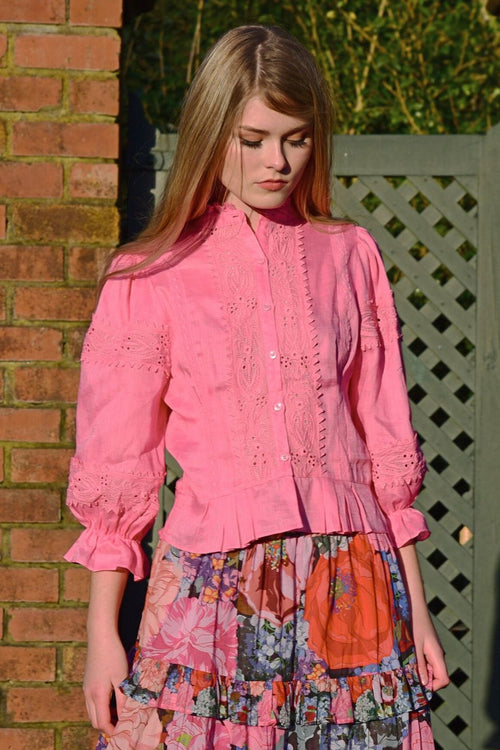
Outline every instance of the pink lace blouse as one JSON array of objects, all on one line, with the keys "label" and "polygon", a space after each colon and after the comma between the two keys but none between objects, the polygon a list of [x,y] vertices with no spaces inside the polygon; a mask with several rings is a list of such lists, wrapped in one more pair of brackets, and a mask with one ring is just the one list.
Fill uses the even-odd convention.
[{"label": "pink lace blouse", "polygon": [[261,218],[256,234],[248,225],[243,214],[230,205],[210,208],[195,228],[204,238],[191,252],[171,251],[148,270],[106,282],[84,344],[77,422],[77,449],[71,468],[67,505],[86,528],[66,557],[93,570],[128,568],[138,579],[147,573],[140,541],[153,522],[158,509],[158,490],[164,479],[164,446],[175,456],[185,472],[177,484],[175,503],[160,536],[179,548],[201,553],[242,547],[259,538],[297,530],[309,532],[390,532],[398,546],[429,535],[423,515],[411,506],[426,470],[412,427],[399,344],[400,335],[391,292],[378,249],[367,231],[350,225],[314,226],[302,222],[287,208]]}]

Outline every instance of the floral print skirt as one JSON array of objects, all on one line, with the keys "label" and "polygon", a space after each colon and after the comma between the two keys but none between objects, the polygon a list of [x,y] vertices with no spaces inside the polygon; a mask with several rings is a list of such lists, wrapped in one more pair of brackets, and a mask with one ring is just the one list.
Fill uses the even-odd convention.
[{"label": "floral print skirt", "polygon": [[386,536],[378,534],[289,535],[253,543],[249,548],[222,553],[192,554],[161,541],[156,552],[131,673],[121,687],[128,698],[112,737],[101,736],[97,750],[329,750],[359,750],[372,749],[430,750],[434,747],[429,719],[428,694],[419,681],[409,623],[409,605],[395,552]]}]

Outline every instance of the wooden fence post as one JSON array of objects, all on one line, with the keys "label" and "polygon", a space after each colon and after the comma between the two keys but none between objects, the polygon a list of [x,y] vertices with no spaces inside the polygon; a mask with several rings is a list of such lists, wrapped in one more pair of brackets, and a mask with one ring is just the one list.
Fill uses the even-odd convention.
[{"label": "wooden fence post", "polygon": [[473,749],[500,748],[500,454],[500,348],[499,344],[500,322],[500,123],[484,136],[479,177],[479,235],[477,308],[476,391],[477,396],[476,417],[474,566],[473,601]]}]

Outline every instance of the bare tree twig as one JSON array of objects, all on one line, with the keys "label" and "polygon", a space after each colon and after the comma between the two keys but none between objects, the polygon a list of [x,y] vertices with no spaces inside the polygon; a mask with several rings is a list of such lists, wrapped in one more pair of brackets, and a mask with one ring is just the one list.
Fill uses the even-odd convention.
[{"label": "bare tree twig", "polygon": [[392,89],[386,82],[383,82],[383,86],[393,95],[397,98],[402,110],[409,122],[414,131],[418,134],[423,134],[422,130],[413,117],[410,112],[407,106],[406,101],[403,95],[400,84],[398,78],[395,78],[394,83],[396,88]]},{"label": "bare tree twig", "polygon": [[[360,85],[359,96],[357,99],[355,107],[355,111],[361,111],[363,107],[363,92],[366,87],[371,67],[373,63],[375,53],[378,41],[378,33],[375,31],[371,39],[366,63],[363,69]],[[379,6],[377,14],[378,19],[382,18],[389,0],[381,0]]]}]

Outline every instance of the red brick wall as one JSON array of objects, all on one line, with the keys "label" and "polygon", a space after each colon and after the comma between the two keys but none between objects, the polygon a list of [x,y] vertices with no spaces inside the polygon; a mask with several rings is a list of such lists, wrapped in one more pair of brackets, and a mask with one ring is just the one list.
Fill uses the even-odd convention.
[{"label": "red brick wall", "polygon": [[91,747],[95,733],[88,728],[81,687],[88,578],[86,571],[63,563],[60,558],[79,531],[64,508],[65,479],[74,436],[74,404],[77,390],[79,349],[94,303],[94,287],[98,261],[118,240],[117,190],[119,37],[116,30],[121,24],[121,0],[0,0],[0,392],[2,396],[0,411],[0,703],[0,746],[4,750],[83,750]]}]

